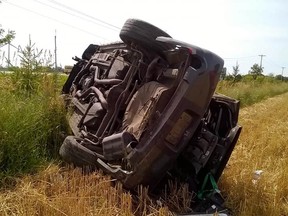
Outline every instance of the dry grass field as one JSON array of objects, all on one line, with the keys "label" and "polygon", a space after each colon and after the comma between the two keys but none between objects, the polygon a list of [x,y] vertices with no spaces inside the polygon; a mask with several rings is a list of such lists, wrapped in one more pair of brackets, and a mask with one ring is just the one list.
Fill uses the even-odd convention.
[{"label": "dry grass field", "polygon": [[140,215],[171,215],[167,207],[162,207],[154,203],[147,195],[147,191],[144,187],[139,189],[139,196],[132,198],[132,195],[122,189],[121,184],[117,183],[112,179],[100,173],[95,173],[88,175],[83,175],[79,169],[60,169],[57,165],[52,165],[36,175],[23,178],[18,180],[15,189],[11,190],[7,190],[0,195],[0,215],[23,215],[27,216],[38,215],[76,215],[74,216],[83,215]]},{"label": "dry grass field", "polygon": [[[288,215],[288,135],[288,93],[242,109],[240,121],[244,128],[239,142],[220,181],[220,187],[226,197],[228,206],[234,211],[235,215]],[[117,184],[107,176],[97,173],[89,175],[83,175],[78,169],[60,169],[57,165],[52,165],[38,174],[19,179],[15,188],[1,193],[0,198],[0,209],[1,215],[135,215],[171,215],[167,208],[151,201],[148,197],[145,189],[141,188],[140,195],[132,199],[132,195],[122,189],[121,185]],[[259,178],[253,173],[257,170],[263,171]],[[181,196],[177,201],[175,194],[172,200],[180,205]],[[178,196],[185,194],[185,187]],[[181,208],[185,207],[182,202]]]},{"label": "dry grass field", "polygon": [[[56,141],[61,139],[56,135],[65,130],[60,128],[64,121],[62,108],[55,102],[57,97],[54,91],[48,91],[49,83],[41,86],[47,86],[41,94],[28,98],[14,92],[15,85],[11,84],[10,79],[2,78],[0,84],[0,145],[1,173],[0,206],[0,216],[5,215],[82,215],[172,215],[168,208],[184,212],[189,210],[188,202],[192,199],[185,186],[174,187],[173,193],[163,198],[161,202],[150,199],[147,194],[147,189],[140,187],[138,195],[133,195],[123,189],[119,183],[109,177],[98,172],[87,175],[82,174],[80,170],[67,167],[62,167],[52,163],[47,167],[45,150],[42,154],[43,143],[52,144],[53,149],[48,148],[49,152],[56,150],[58,146]],[[227,206],[232,209],[235,216],[265,215],[288,216],[288,112],[288,92],[253,105],[241,109],[239,122],[243,127],[242,134],[235,150],[220,180],[219,186],[227,201]],[[254,173],[259,170],[263,172],[258,175]],[[36,174],[24,174],[32,172]],[[6,180],[10,184],[5,184]]]},{"label": "dry grass field", "polygon": [[[288,111],[288,94],[286,93],[279,96],[267,99],[266,101],[242,109],[240,115],[240,123],[243,127],[242,134],[236,148],[233,153],[225,172],[221,179],[220,187],[227,198],[227,203],[230,208],[234,210],[235,215],[268,215],[280,215],[288,215]],[[263,171],[260,176],[254,173],[257,169]]]}]

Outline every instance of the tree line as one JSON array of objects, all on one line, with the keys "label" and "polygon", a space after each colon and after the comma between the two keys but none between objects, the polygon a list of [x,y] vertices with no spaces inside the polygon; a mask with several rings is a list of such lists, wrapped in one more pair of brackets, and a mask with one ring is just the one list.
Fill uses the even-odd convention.
[{"label": "tree line", "polygon": [[227,68],[224,67],[221,72],[220,79],[234,82],[237,82],[245,80],[261,80],[268,79],[271,81],[276,80],[288,82],[288,77],[281,75],[280,74],[275,76],[271,73],[267,76],[266,77],[263,73],[263,67],[260,67],[260,65],[256,63],[252,66],[246,75],[241,75],[239,72],[239,66],[238,61],[234,67],[233,65],[233,70],[231,74],[227,73]]}]

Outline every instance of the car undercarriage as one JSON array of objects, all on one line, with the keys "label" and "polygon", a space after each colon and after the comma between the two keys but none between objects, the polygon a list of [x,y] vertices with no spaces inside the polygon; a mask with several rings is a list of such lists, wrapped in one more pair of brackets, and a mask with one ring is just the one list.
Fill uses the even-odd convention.
[{"label": "car undercarriage", "polygon": [[[198,199],[203,201],[203,183],[209,178],[217,182],[225,167],[235,146],[241,131],[241,126],[238,125],[239,101],[214,92],[216,88],[224,62],[220,57],[209,51],[193,45],[173,39],[170,35],[158,28],[144,21],[132,19],[128,19],[121,30],[120,37],[123,42],[114,43],[106,45],[91,45],[86,49],[81,58],[75,58],[76,62],[62,90],[70,111],[69,124],[73,133],[65,139],[60,149],[60,154],[64,160],[77,166],[91,166],[102,170],[122,182],[124,187],[133,190],[139,185],[149,186],[150,190],[156,189],[164,178],[173,178],[189,184],[189,189],[196,194],[202,194]],[[213,189],[211,185],[206,184],[208,188]]]}]

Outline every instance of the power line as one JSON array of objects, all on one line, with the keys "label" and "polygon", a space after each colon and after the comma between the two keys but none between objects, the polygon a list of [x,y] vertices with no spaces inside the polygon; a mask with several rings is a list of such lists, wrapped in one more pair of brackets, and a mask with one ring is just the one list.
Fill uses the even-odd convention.
[{"label": "power line", "polygon": [[69,15],[77,17],[81,19],[92,23],[103,27],[114,31],[119,31],[114,28],[109,27],[109,26],[98,23],[90,19],[85,18],[74,13],[74,14],[59,8],[53,6],[45,3],[38,0],[33,0],[36,1],[38,3],[43,5],[47,7],[53,8],[55,10],[60,11],[64,13],[69,14]]},{"label": "power line", "polygon": [[270,59],[271,60],[267,60],[270,58],[267,58],[263,60],[265,61],[265,62],[271,65],[278,66],[276,67],[281,67],[281,65],[276,63]]},{"label": "power line", "polygon": [[237,59],[249,58],[253,58],[258,56],[245,56],[243,57],[231,57],[223,58],[224,59],[229,60],[232,59],[230,60]]},{"label": "power line", "polygon": [[62,24],[78,30],[80,31],[91,35],[105,40],[106,41],[110,41],[108,40],[107,39],[103,37],[90,32],[84,29],[79,28],[75,26],[68,24],[64,22],[60,21],[57,19],[41,14],[37,12],[21,6],[7,1],[2,1],[13,6],[21,9],[24,10],[28,11],[35,14],[46,18]]},{"label": "power line", "polygon": [[83,15],[81,16],[85,16],[89,18],[97,21],[102,23],[106,25],[117,29],[118,31],[120,28],[114,25],[99,19],[92,16],[86,14],[78,10],[63,4],[58,2],[54,0],[47,0],[50,2],[54,4],[58,5],[62,7],[70,10],[77,13]]},{"label": "power line", "polygon": [[[261,55],[254,55],[256,56],[251,56],[235,57],[223,58],[224,60],[229,61],[234,61],[235,59],[238,60],[240,59],[241,61],[241,59],[254,58],[261,56]],[[266,55],[262,55],[263,56],[262,58],[262,63],[263,61],[271,65],[278,66],[276,67],[280,67],[282,66],[278,64],[273,61],[268,57]],[[265,60],[263,57],[266,57]]]}]

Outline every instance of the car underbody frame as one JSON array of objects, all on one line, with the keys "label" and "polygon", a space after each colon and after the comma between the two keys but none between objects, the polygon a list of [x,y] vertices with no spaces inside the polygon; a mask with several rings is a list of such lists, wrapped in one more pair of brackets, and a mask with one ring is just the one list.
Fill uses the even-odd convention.
[{"label": "car underbody frame", "polygon": [[67,162],[71,162],[79,166],[87,165],[99,168],[113,177],[121,181],[126,188],[133,189],[141,184],[154,189],[163,178],[169,176],[190,184],[192,190],[197,193],[203,181],[208,174],[213,175],[216,181],[221,175],[235,146],[241,131],[241,126],[238,125],[239,101],[215,93],[216,88],[224,62],[220,57],[209,51],[193,45],[173,39],[166,33],[154,26],[145,22],[131,19],[126,22],[121,30],[120,37],[124,42],[105,45],[90,45],[75,65],[63,88],[63,92],[69,97],[68,103],[72,110],[69,122],[74,135],[66,137],[60,149],[60,154]]}]

